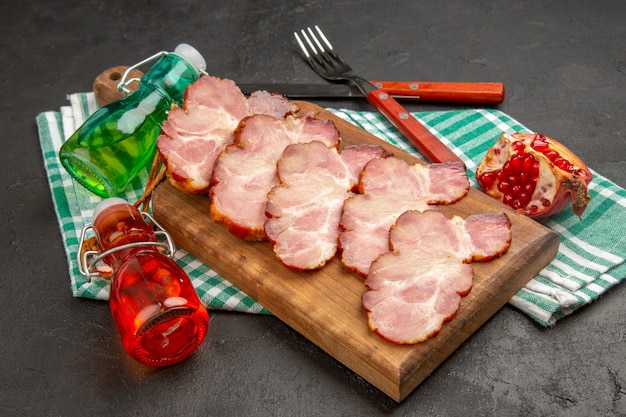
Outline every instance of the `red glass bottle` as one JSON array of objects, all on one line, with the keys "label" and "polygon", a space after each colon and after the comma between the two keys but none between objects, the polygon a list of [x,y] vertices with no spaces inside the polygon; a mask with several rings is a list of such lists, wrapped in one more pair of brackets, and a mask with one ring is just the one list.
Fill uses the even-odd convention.
[{"label": "red glass bottle", "polygon": [[197,349],[204,339],[209,323],[209,317],[186,273],[176,262],[158,249],[156,235],[137,208],[120,198],[108,198],[95,207],[93,225],[99,248],[104,253],[110,251],[102,260],[113,269],[110,294],[110,307],[125,349],[131,357],[143,364],[156,367],[171,365],[185,359]]}]

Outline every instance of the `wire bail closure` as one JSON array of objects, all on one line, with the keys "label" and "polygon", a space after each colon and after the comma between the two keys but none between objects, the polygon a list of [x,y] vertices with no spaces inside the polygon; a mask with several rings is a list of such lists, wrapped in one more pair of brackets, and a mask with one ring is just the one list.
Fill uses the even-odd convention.
[{"label": "wire bail closure", "polygon": [[123,74],[117,86],[117,92],[124,92],[125,96],[131,93],[127,86],[131,83],[140,81],[140,78],[133,78],[126,80],[129,75],[131,71],[143,65],[156,60],[169,53],[165,51],[161,51],[127,68]]},{"label": "wire bail closure", "polygon": [[[127,79],[131,71],[137,68],[150,62],[155,61],[160,58],[166,55],[172,54],[173,55],[177,55],[177,54],[165,51],[161,51],[127,68],[124,72],[117,86],[117,92],[123,92],[125,96],[126,96],[132,92],[128,89],[128,85],[134,82],[138,82],[142,79],[138,78],[133,78]],[[208,75],[205,69],[198,69],[199,74]]]},{"label": "wire bail closure", "polygon": [[172,258],[175,252],[175,248],[172,237],[169,234],[151,215],[145,212],[140,212],[144,219],[150,220],[156,229],[154,232],[157,238],[162,238],[166,241],[155,241],[133,242],[110,249],[101,253],[93,250],[87,251],[81,254],[81,251],[86,238],[87,233],[94,228],[93,224],[88,224],[82,230],[79,245],[79,249],[77,253],[77,261],[80,273],[87,278],[87,282],[91,283],[92,277],[100,277],[100,272],[94,269],[97,263],[98,263],[108,256],[119,251],[137,247],[152,246],[159,247],[167,250],[166,256]]}]

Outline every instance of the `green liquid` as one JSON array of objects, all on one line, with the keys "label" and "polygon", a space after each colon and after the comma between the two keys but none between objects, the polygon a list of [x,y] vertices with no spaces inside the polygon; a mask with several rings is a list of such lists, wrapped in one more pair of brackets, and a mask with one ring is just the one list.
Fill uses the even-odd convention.
[{"label": "green liquid", "polygon": [[173,103],[181,104],[186,87],[198,78],[197,73],[187,62],[175,55],[165,55],[143,76],[140,88],[127,98],[98,109],[62,146],[59,155],[61,163],[74,179],[98,196],[105,198],[120,195],[143,169],[151,165],[156,152],[156,140],[160,132],[160,123],[166,118],[168,110]]},{"label": "green liquid", "polygon": [[69,138],[62,148],[59,154],[61,162],[68,172],[84,186],[102,198],[117,195],[123,191],[140,171],[151,164],[156,152],[156,139],[160,132],[160,121],[170,103],[160,96],[158,92],[152,90],[134,108],[128,108],[123,101],[114,103],[99,110]]}]

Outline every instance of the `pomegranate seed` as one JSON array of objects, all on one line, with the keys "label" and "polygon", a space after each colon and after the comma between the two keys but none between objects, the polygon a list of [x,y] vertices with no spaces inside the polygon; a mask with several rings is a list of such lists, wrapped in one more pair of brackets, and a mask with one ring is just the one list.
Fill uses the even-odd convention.
[{"label": "pomegranate seed", "polygon": [[[545,140],[545,139],[546,138],[541,135],[537,135],[535,139],[531,142],[531,147],[535,150],[542,153],[546,152],[549,148],[548,144]],[[542,136],[542,138],[539,137]]]},{"label": "pomegranate seed", "polygon": [[529,183],[525,184],[524,188],[524,192],[525,192],[532,195],[532,194],[534,191],[535,187],[535,183],[533,182],[534,183]]},{"label": "pomegranate seed", "polygon": [[590,174],[586,171],[582,169],[576,169],[571,172],[579,177],[581,177],[587,179],[588,181],[592,179],[591,178]]},{"label": "pomegranate seed", "polygon": [[560,156],[556,151],[552,150],[547,150],[549,151],[541,152],[551,161],[553,161]]},{"label": "pomegranate seed", "polygon": [[530,199],[530,195],[524,192],[521,192],[519,195],[519,200],[523,203],[521,204],[526,205],[529,203]]},{"label": "pomegranate seed", "polygon": [[519,153],[517,154],[521,154],[525,153],[525,146],[523,142],[521,141],[515,141],[511,145],[515,152]]},{"label": "pomegranate seed", "polygon": [[562,158],[560,156],[553,158],[552,163],[557,166],[558,166],[564,162],[562,161],[568,162]]},{"label": "pomegranate seed", "polygon": [[522,167],[523,166],[522,170],[526,172],[531,173],[535,172],[539,168],[539,164],[538,161],[534,155],[528,154],[524,157],[523,163]]},{"label": "pomegranate seed", "polygon": [[528,172],[524,171],[522,171],[521,173],[520,171],[518,178],[519,178],[519,182],[523,184],[527,184],[530,179],[530,175]]},{"label": "pomegranate seed", "polygon": [[574,167],[570,162],[563,158],[559,157],[560,158],[556,158],[553,162],[556,166],[562,170],[567,172],[571,172],[574,168]]},{"label": "pomegranate seed", "polygon": [[488,172],[480,176],[479,181],[480,183],[482,188],[487,189],[488,189],[492,188],[495,182],[496,178],[496,174],[492,172]]},{"label": "pomegranate seed", "polygon": [[543,206],[546,207],[550,206],[551,203],[549,199],[545,198],[542,198],[540,201]]},{"label": "pomegranate seed", "polygon": [[513,155],[510,160],[510,168],[517,172],[521,171],[523,169],[523,165],[524,157],[518,154],[519,155]]}]

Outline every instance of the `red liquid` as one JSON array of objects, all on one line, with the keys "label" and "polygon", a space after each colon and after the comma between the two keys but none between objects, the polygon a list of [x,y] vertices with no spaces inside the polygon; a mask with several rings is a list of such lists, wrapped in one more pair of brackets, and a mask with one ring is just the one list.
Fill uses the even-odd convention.
[{"label": "red liquid", "polygon": [[[195,351],[204,339],[209,323],[208,313],[200,301],[186,274],[175,261],[159,252],[156,248],[148,245],[116,252],[105,259],[114,271],[111,286],[110,307],[125,348],[131,357],[148,366],[164,366],[176,363],[186,358]],[[146,224],[138,210],[130,205],[114,205],[101,212],[93,224],[98,233],[99,244],[102,250],[132,242],[155,241],[156,237],[152,231]]]}]

